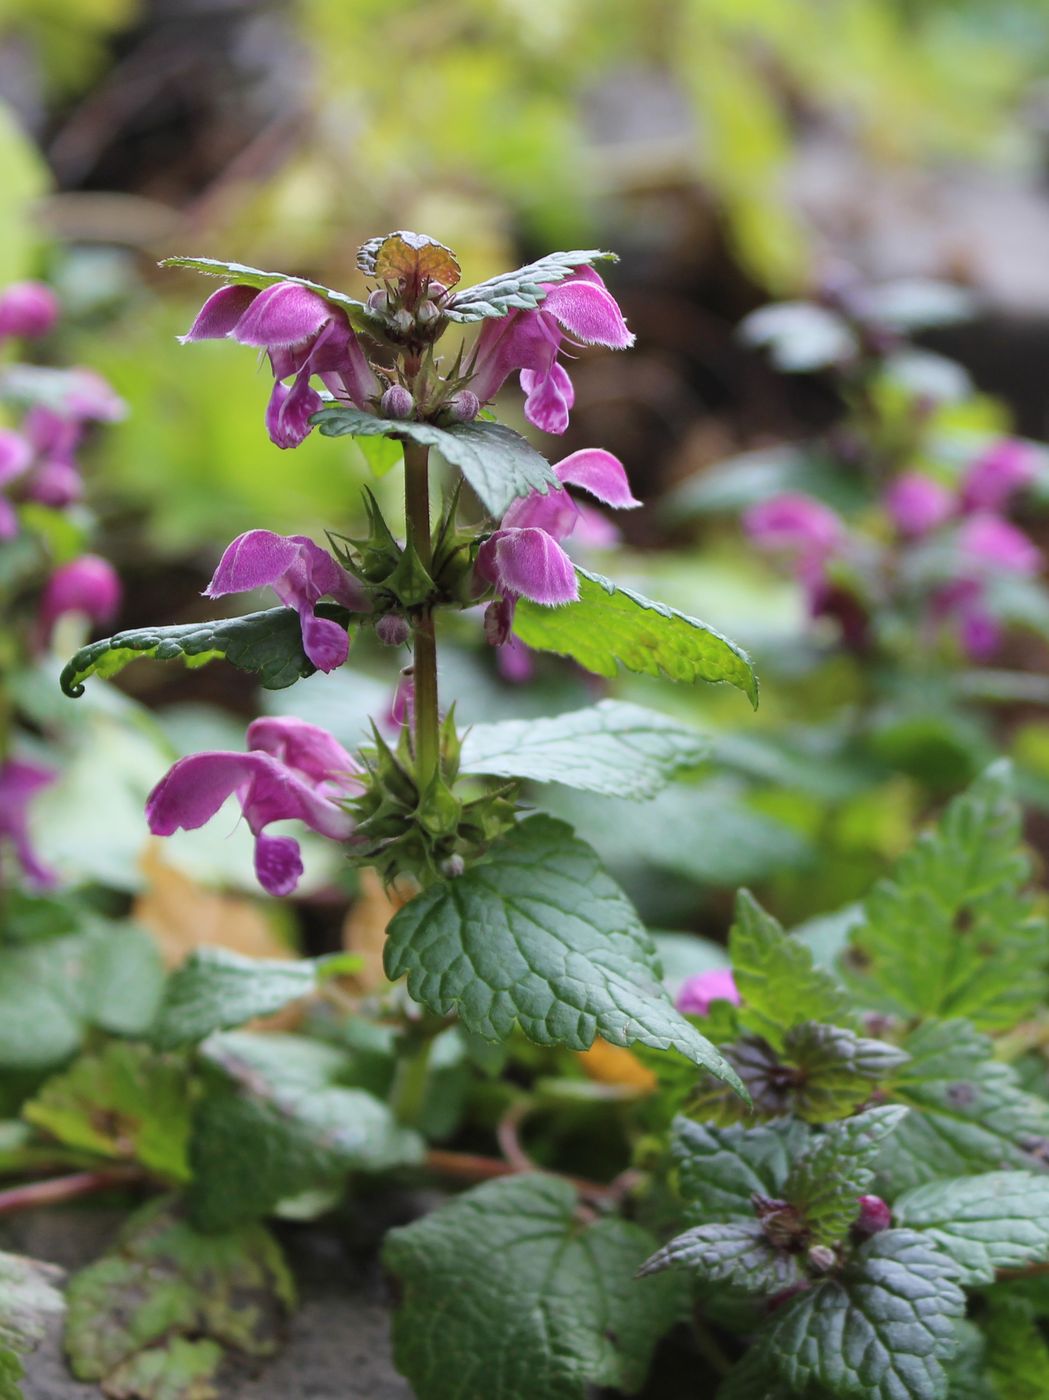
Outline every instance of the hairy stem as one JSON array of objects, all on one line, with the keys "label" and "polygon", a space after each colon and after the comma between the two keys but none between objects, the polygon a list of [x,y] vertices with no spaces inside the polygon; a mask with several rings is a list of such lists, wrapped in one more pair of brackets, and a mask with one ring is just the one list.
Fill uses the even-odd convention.
[{"label": "hairy stem", "polygon": [[[427,607],[414,620],[414,728],[416,775],[420,793],[425,791],[437,770],[439,757],[439,726],[436,641],[433,612]],[[405,477],[405,513],[408,545],[413,547],[422,565],[429,571],[432,561],[428,469],[428,448],[414,442],[404,442]]]}]

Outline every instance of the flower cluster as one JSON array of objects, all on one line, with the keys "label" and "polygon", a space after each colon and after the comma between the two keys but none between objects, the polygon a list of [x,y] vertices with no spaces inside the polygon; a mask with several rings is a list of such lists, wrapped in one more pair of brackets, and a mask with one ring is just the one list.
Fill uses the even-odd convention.
[{"label": "flower cluster", "polygon": [[881,501],[885,529],[860,533],[823,502],[803,494],[784,494],[753,506],[744,517],[744,529],[761,550],[789,558],[806,598],[810,615],[836,618],[846,643],[860,647],[869,644],[876,605],[917,610],[919,629],[926,633],[951,631],[969,657],[980,662],[991,658],[1001,645],[1004,624],[994,596],[1005,580],[1034,578],[1041,570],[1044,556],[1028,536],[1007,518],[1004,512],[1037,473],[1034,451],[1020,440],[1000,439],[975,458],[957,480],[946,481],[921,471],[902,471],[884,490]]},{"label": "flower cluster", "polygon": [[[31,509],[67,512],[79,502],[84,490],[77,452],[92,424],[114,422],[124,415],[124,405],[106,382],[90,369],[53,370],[14,365],[10,381],[22,412],[18,427],[0,426],[0,545],[33,532]],[[84,554],[55,564],[40,582],[36,614],[20,629],[20,614],[9,604],[5,611],[18,647],[38,654],[49,647],[57,620],[65,614],[80,614],[95,625],[112,622],[120,607],[122,586],[111,564],[94,554]],[[0,753],[0,848],[9,848],[29,882],[46,886],[54,879],[35,854],[28,836],[28,811],[33,798],[57,777],[51,769],[9,753]],[[22,282],[0,292],[0,344],[45,336],[52,330],[59,316],[58,302],[51,290],[39,282]],[[23,395],[18,391],[19,371],[28,391]]]}]

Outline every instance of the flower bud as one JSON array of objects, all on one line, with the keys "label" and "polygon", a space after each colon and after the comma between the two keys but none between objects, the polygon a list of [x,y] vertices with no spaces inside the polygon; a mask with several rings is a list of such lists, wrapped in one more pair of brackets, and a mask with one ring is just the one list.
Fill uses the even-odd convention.
[{"label": "flower bud", "polygon": [[390,308],[390,299],[388,294],[384,289],[380,288],[371,292],[367,299],[367,304],[369,308],[380,313],[387,313]]},{"label": "flower bud", "polygon": [[51,329],[58,317],[58,302],[50,288],[39,282],[27,281],[13,284],[0,295],[0,338],[13,336],[31,338],[43,336]]},{"label": "flower bud", "polygon": [[387,613],[376,620],[375,629],[378,639],[386,646],[401,646],[407,641],[411,630],[407,620],[402,616],[396,613]]},{"label": "flower bud", "polygon": [[872,1235],[887,1229],[891,1223],[891,1212],[889,1207],[879,1196],[865,1195],[858,1198],[860,1209],[859,1214],[854,1223],[853,1228],[856,1232],[865,1235]]},{"label": "flower bud", "polygon": [[425,329],[433,325],[441,314],[439,308],[430,300],[425,300],[417,307],[415,315],[416,323],[420,329]]},{"label": "flower bud", "polygon": [[402,337],[407,338],[411,335],[415,328],[415,318],[406,308],[400,308],[390,318],[390,323],[392,330]]},{"label": "flower bud", "polygon": [[441,862],[440,869],[441,873],[447,878],[452,879],[457,878],[463,874],[465,870],[465,862],[462,856],[458,854],[453,854]]},{"label": "flower bud", "polygon": [[414,401],[409,390],[399,384],[393,384],[386,390],[381,399],[380,408],[383,415],[392,419],[406,419],[410,417],[414,408]]},{"label": "flower bud", "polygon": [[480,409],[480,402],[476,394],[467,388],[460,391],[449,399],[447,405],[448,412],[453,421],[460,422],[468,422],[473,420],[477,415]]},{"label": "flower bud", "polygon": [[837,1257],[834,1250],[825,1245],[813,1245],[807,1252],[807,1258],[810,1265],[816,1272],[825,1273],[834,1267],[837,1261]]}]

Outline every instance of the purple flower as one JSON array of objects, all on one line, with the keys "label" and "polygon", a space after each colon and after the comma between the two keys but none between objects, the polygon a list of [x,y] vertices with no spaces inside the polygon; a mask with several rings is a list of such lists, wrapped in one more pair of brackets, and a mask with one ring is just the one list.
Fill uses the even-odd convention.
[{"label": "purple flower", "polygon": [[548,284],[546,298],[538,309],[512,312],[502,319],[485,321],[470,364],[470,389],[482,404],[493,398],[512,371],[519,370],[521,387],[526,396],[525,413],[530,422],[544,431],[561,435],[566,431],[575,391],[567,372],[556,359],[564,344],[602,345],[611,348],[627,348],[635,342],[618,305],[597,272],[584,266],[560,284]]},{"label": "purple flower", "polygon": [[149,828],[156,835],[169,836],[179,829],[192,830],[203,826],[216,814],[229,796],[235,794],[255,841],[255,871],[260,884],[272,895],[288,895],[295,889],[303,871],[299,845],[293,838],[266,836],[264,828],[273,822],[296,818],[327,838],[344,842],[352,834],[353,820],[339,803],[363,790],[357,775],[363,771],[350,754],[325,730],[293,718],[265,718],[254,721],[247,730],[248,752],[206,752],[182,758],[154,788],[145,804]]},{"label": "purple flower", "polygon": [[884,1200],[875,1195],[863,1195],[858,1198],[859,1212],[852,1229],[863,1235],[873,1235],[890,1227],[892,1219],[891,1210]]},{"label": "purple flower", "polygon": [[39,645],[44,648],[49,644],[56,621],[60,616],[71,613],[80,613],[97,625],[110,623],[118,613],[122,599],[122,588],[118,575],[108,561],[96,555],[85,555],[58,568],[47,581],[40,602],[37,627]]},{"label": "purple flower", "polygon": [[55,883],[55,875],[42,865],[32,848],[28,832],[28,807],[37,793],[55,781],[57,774],[51,770],[30,762],[10,758],[0,764],[0,843],[9,842],[26,877],[37,887],[48,887]]},{"label": "purple flower", "polygon": [[[28,442],[18,433],[9,429],[0,429],[0,492],[9,484],[25,473],[32,459],[32,450]],[[0,494],[0,540],[11,539],[18,533],[18,520],[14,508],[4,495]]]},{"label": "purple flower", "polygon": [[327,552],[305,536],[281,536],[266,530],[252,530],[236,538],[225,551],[204,595],[213,598],[269,586],[284,605],[295,608],[300,614],[304,652],[318,669],[329,673],[345,662],[349,647],[347,631],[334,620],[316,616],[313,606],[326,595],[355,611],[367,610],[368,603],[358,585]]},{"label": "purple flower", "polygon": [[[478,575],[502,594],[502,602],[492,607],[486,617],[486,635],[496,646],[506,640],[512,620],[514,603],[521,595],[548,607],[577,600],[578,586],[574,566],[559,542],[571,535],[582,518],[582,510],[565,490],[550,490],[545,496],[535,492],[514,501],[505,513],[499,528],[480,546],[477,562]],[[641,504],[632,495],[621,461],[603,449],[583,449],[555,464],[554,473],[564,485],[576,485],[613,508],[628,509]]]},{"label": "purple flower", "polygon": [[0,340],[8,338],[37,338],[46,334],[52,327],[57,319],[59,309],[57,299],[51,289],[38,281],[26,281],[9,285],[0,295]]},{"label": "purple flower", "polygon": [[[260,291],[245,285],[224,286],[209,297],[182,342],[226,338],[267,351],[275,381],[265,421],[272,441],[281,448],[297,447],[311,431],[310,418],[322,405],[322,399],[310,385],[311,376],[317,375],[336,398],[366,410],[381,395],[381,388],[343,309],[297,283],[284,281]],[[294,376],[290,387],[281,382]]]},{"label": "purple flower", "polygon": [[723,1000],[739,1006],[741,1000],[730,968],[717,968],[688,977],[681,986],[675,1000],[676,1007],[681,1013],[706,1017],[714,1000]]},{"label": "purple flower", "polygon": [[759,503],[748,509],[743,518],[744,529],[759,547],[770,552],[781,552],[795,556],[802,563],[823,563],[840,548],[846,537],[845,526],[836,512],[813,497],[798,493],[781,495]]},{"label": "purple flower", "polygon": [[964,479],[962,489],[963,508],[968,512],[987,511],[1001,511],[1015,493],[1030,483],[1036,472],[1035,454],[1029,445],[1014,439],[1001,439],[973,463]]},{"label": "purple flower", "polygon": [[946,522],[954,512],[955,501],[952,492],[938,481],[922,473],[908,472],[897,477],[885,495],[885,507],[900,534],[914,538],[922,536]]},{"label": "purple flower", "polygon": [[963,568],[979,577],[1000,571],[1028,575],[1036,574],[1040,570],[1043,560],[1041,552],[1021,530],[1002,517],[988,511],[971,515],[961,526],[958,536],[958,546]]}]

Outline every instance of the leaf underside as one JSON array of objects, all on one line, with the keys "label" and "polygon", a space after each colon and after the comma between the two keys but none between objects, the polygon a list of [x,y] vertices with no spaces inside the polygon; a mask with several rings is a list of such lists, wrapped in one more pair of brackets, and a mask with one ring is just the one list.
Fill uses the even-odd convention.
[{"label": "leaf underside", "polygon": [[467,323],[504,316],[514,309],[534,309],[546,298],[548,285],[559,282],[571,276],[576,269],[601,261],[616,261],[614,254],[597,250],[577,250],[550,254],[521,268],[504,273],[458,292],[444,313],[452,320]]}]

